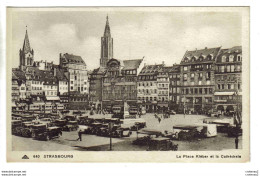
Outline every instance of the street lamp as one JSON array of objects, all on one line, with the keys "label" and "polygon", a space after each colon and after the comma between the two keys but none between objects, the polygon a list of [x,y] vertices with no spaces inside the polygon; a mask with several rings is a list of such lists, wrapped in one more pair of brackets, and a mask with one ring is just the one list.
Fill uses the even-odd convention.
[{"label": "street lamp", "polygon": [[237,100],[238,94],[237,90],[235,93],[234,91],[233,97],[233,101],[236,96],[235,104],[236,102],[236,110],[234,116],[235,126],[236,124],[235,129],[235,148],[238,149],[238,145],[239,141],[238,136],[239,129],[238,114],[239,113],[238,110],[238,102]]}]

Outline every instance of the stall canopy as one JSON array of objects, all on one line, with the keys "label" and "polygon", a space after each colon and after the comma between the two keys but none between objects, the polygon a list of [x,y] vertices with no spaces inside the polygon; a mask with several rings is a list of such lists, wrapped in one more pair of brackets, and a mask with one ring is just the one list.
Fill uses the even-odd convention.
[{"label": "stall canopy", "polygon": [[53,97],[46,97],[46,100],[51,101],[57,101],[61,99],[57,96]]}]

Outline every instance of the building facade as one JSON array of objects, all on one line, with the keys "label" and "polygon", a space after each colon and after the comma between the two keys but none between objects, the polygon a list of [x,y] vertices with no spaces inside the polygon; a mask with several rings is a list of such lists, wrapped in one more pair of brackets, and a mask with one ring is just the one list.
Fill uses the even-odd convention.
[{"label": "building facade", "polygon": [[215,89],[214,98],[215,108],[223,113],[225,113],[229,114],[230,112],[242,109],[242,48],[241,46],[237,46],[227,49],[222,49],[219,54],[217,58],[215,70]]},{"label": "building facade", "polygon": [[159,71],[164,67],[164,64],[160,64],[156,65],[145,65],[142,69],[138,76],[137,89],[137,97],[139,106],[145,107],[147,112],[153,112],[157,110],[157,105],[159,96],[158,93],[158,83],[157,76],[159,75]]},{"label": "building facade", "polygon": [[180,69],[180,65],[174,64],[170,69],[168,72],[170,84],[169,87],[169,109],[174,110],[176,112],[182,112],[182,109],[180,107],[181,87],[180,76],[181,74]]},{"label": "building facade", "polygon": [[189,112],[200,113],[204,113],[213,108],[213,103],[215,87],[215,63],[221,47],[215,48],[207,48],[199,50],[186,51],[180,65],[181,67],[181,78],[180,80],[182,85],[181,92],[181,103],[185,111]]},{"label": "building facade", "polygon": [[64,69],[64,70],[68,76],[69,80],[69,92],[73,92],[77,91],[83,94],[88,94],[89,88],[88,78],[88,74],[87,67],[84,61],[81,57],[82,56],[71,55],[73,54],[64,53],[66,54],[60,54],[60,68]]},{"label": "building facade", "polygon": [[93,70],[89,75],[89,85],[90,83],[89,90],[89,100],[91,105],[96,109],[100,110],[102,107],[101,108],[102,102],[102,78],[105,74],[106,70],[102,67],[100,67],[98,68]]},{"label": "building facade", "polygon": [[142,67],[142,65],[143,59],[129,60],[125,60],[121,61],[116,59],[110,59],[107,64],[107,70],[105,75],[102,79],[102,107],[106,109],[110,109],[112,106],[117,105],[123,106],[126,101],[128,105],[132,106],[136,105],[137,99],[137,76],[140,71]]}]

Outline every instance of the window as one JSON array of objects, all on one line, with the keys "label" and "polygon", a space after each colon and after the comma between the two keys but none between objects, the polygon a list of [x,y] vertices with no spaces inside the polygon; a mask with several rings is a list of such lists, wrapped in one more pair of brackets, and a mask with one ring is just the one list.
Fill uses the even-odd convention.
[{"label": "window", "polygon": [[184,66],[184,71],[187,71],[188,69],[188,67],[186,66]]},{"label": "window", "polygon": [[221,85],[219,84],[217,85],[218,89],[221,89]]},{"label": "window", "polygon": [[229,83],[228,85],[228,89],[231,89],[231,85]]},{"label": "window", "polygon": [[202,83],[202,81],[198,81],[198,84],[201,85]]},{"label": "window", "polygon": [[225,85],[223,83],[222,85],[222,89],[225,89]]},{"label": "window", "polygon": [[241,66],[239,65],[237,65],[237,67],[236,71],[241,71]]},{"label": "window", "polygon": [[225,71],[225,66],[223,65],[224,66],[220,66],[220,72],[224,73]]},{"label": "window", "polygon": [[187,80],[187,74],[185,72],[184,76],[184,80]]},{"label": "window", "polygon": [[209,72],[207,72],[206,77],[208,79],[210,79],[211,75],[211,73]]},{"label": "window", "polygon": [[231,65],[231,72],[234,72],[235,66],[233,65]]},{"label": "window", "polygon": [[194,85],[194,81],[193,82],[192,80],[191,85]]},{"label": "window", "polygon": [[206,88],[204,88],[204,93],[207,94],[208,94],[208,89]]},{"label": "window", "polygon": [[227,65],[227,72],[230,72],[230,65]]},{"label": "window", "polygon": [[241,89],[241,86],[239,82],[238,85],[238,89]]},{"label": "window", "polygon": [[195,94],[198,94],[198,89],[196,87],[194,91],[195,91]]},{"label": "window", "polygon": [[199,94],[202,94],[202,88],[199,88]]},{"label": "window", "polygon": [[230,55],[229,58],[229,62],[233,62],[234,60],[234,55]]},{"label": "window", "polygon": [[73,90],[73,86],[71,86],[71,90]]},{"label": "window", "polygon": [[191,73],[191,78],[194,78],[194,73]]},{"label": "window", "polygon": [[242,56],[240,55],[237,56],[237,61],[242,61]]},{"label": "window", "polygon": [[203,74],[204,73],[199,73],[199,78],[202,78]]},{"label": "window", "polygon": [[226,62],[226,56],[222,56],[222,62]]},{"label": "window", "polygon": [[209,85],[210,85],[210,80],[207,80],[206,84]]}]

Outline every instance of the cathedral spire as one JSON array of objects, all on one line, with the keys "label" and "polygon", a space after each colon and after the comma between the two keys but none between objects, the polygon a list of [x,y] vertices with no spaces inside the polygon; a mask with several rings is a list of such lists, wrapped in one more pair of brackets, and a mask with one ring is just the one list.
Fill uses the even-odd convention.
[{"label": "cathedral spire", "polygon": [[110,30],[109,21],[108,16],[107,14],[106,20],[106,24],[104,33],[104,37],[111,37]]},{"label": "cathedral spire", "polygon": [[108,16],[107,14],[106,20],[106,24],[105,28],[104,35],[105,36],[101,37],[101,51],[100,66],[104,68],[106,68],[107,64],[108,61],[113,58],[113,38],[111,36],[109,22]]},{"label": "cathedral spire", "polygon": [[30,52],[31,51],[29,39],[27,29],[27,25],[26,27],[26,32],[23,46],[23,52],[26,53]]}]

